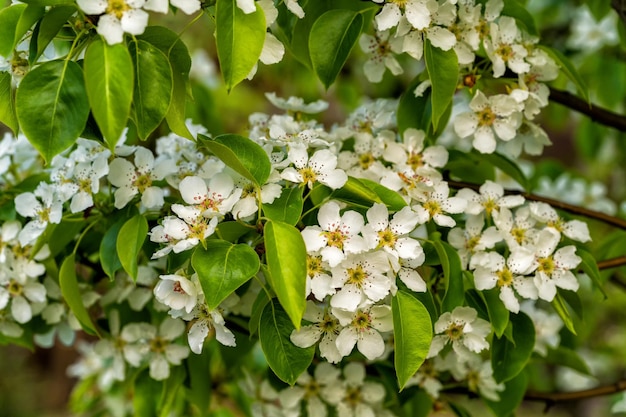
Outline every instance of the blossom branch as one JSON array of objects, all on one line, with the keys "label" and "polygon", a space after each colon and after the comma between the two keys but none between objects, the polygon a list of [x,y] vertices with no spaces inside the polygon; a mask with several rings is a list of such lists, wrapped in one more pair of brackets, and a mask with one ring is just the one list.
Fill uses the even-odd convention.
[{"label": "blossom branch", "polygon": [[531,401],[546,402],[546,409],[557,403],[569,402],[586,399],[613,394],[626,391],[626,380],[621,380],[616,383],[585,390],[569,392],[560,392],[548,393],[528,391],[524,396],[524,400]]},{"label": "blossom branch", "polygon": [[592,121],[626,132],[626,118],[622,115],[618,114],[592,104],[568,92],[550,87],[550,99],[555,102],[588,116]]},{"label": "blossom branch", "polygon": [[614,268],[626,265],[626,256],[622,256],[614,258],[605,260],[597,262],[598,268],[601,270]]},{"label": "blossom branch", "polygon": [[[521,195],[528,200],[542,202],[549,204],[554,207],[574,214],[601,221],[615,227],[626,230],[626,221],[622,219],[601,212],[562,202],[558,200],[521,191],[515,190],[505,190],[505,195]],[[447,180],[449,186],[456,189],[469,188],[479,192],[480,186],[481,185],[460,181]]]}]

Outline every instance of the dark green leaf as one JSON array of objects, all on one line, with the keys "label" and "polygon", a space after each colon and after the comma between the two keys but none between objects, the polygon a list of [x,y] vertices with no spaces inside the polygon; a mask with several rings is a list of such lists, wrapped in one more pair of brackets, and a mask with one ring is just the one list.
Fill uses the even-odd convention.
[{"label": "dark green leaf", "polygon": [[134,85],[133,72],[133,62],[126,46],[122,44],[109,45],[100,38],[91,43],[86,52],[84,62],[86,88],[93,115],[103,136],[111,149],[117,143],[127,123],[130,113]]},{"label": "dark green leaf", "polygon": [[270,204],[263,204],[263,212],[265,216],[271,220],[280,221],[292,225],[296,225],[298,222],[302,213],[303,208],[302,189],[298,187],[294,187],[287,189],[283,189],[281,195]]},{"label": "dark green leaf", "polygon": [[118,257],[123,268],[133,280],[137,280],[137,274],[138,268],[137,259],[148,233],[148,224],[146,218],[139,214],[126,221],[119,231],[116,242],[116,248]]},{"label": "dark green leaf", "polygon": [[585,273],[589,276],[592,282],[600,291],[604,296],[605,300],[608,296],[603,287],[598,266],[595,257],[589,252],[577,246],[576,254],[582,259],[580,266]]},{"label": "dark green leaf", "polygon": [[516,0],[504,0],[504,6],[501,12],[501,15],[513,17],[522,27],[528,34],[535,36],[539,36],[532,14],[521,4]]},{"label": "dark green leaf", "polygon": [[394,363],[399,386],[401,391],[408,381],[415,373],[423,363],[428,353],[432,339],[432,325],[429,313],[422,303],[408,293],[399,290],[392,299],[392,307],[394,330]]},{"label": "dark green leaf", "polygon": [[442,302],[442,312],[452,311],[455,307],[463,305],[465,293],[464,292],[464,284],[463,280],[461,262],[457,251],[447,243],[440,240],[433,240],[433,244],[436,250],[442,265],[446,287],[445,293]]},{"label": "dark green leaf", "polygon": [[478,184],[482,184],[487,180],[495,180],[495,170],[493,165],[486,163],[478,158],[474,157],[472,153],[467,153],[452,149],[448,151],[449,153],[449,158],[445,168],[450,174],[451,178],[470,182]]},{"label": "dark green leaf", "polygon": [[312,26],[309,41],[309,51],[313,69],[326,88],[333,83],[347,59],[352,49],[357,42],[363,26],[363,17],[359,13],[348,10],[337,9],[328,11],[320,16]]},{"label": "dark green leaf", "polygon": [[589,102],[588,89],[584,80],[580,75],[570,60],[563,53],[556,49],[545,45],[538,45],[538,47],[545,51],[556,63],[570,80],[574,83],[578,92],[585,100]]},{"label": "dark green leaf", "polygon": [[121,262],[117,253],[117,240],[120,230],[127,219],[124,218],[120,219],[109,227],[103,237],[100,243],[99,253],[100,257],[100,263],[104,271],[110,279],[113,279],[116,271],[120,269],[122,266]]},{"label": "dark green leaf", "polygon": [[217,0],[216,7],[216,38],[217,50],[221,71],[228,91],[245,79],[250,73],[257,63],[261,54],[266,34],[266,21],[262,9],[258,5],[256,12],[245,14],[236,4],[236,0]]},{"label": "dark green leaf", "polygon": [[192,354],[186,360],[190,386],[187,392],[187,398],[197,409],[201,417],[209,417],[209,407],[211,402],[212,382],[208,376],[210,375],[210,365],[211,353],[208,349],[204,349],[200,355]]},{"label": "dark green leaf", "polygon": [[159,408],[158,406],[161,398],[163,383],[155,380],[149,376],[148,370],[143,370],[137,377],[134,382],[134,394],[132,398],[133,410],[133,415],[136,417],[157,417],[159,412]]},{"label": "dark green leaf", "polygon": [[306,260],[306,248],[300,232],[294,227],[286,223],[275,221],[267,221],[264,228],[264,238],[268,271],[271,277],[271,282],[281,304],[284,308],[295,327],[299,328],[305,308],[306,277],[307,273]]},{"label": "dark green leaf", "polygon": [[473,151],[471,155],[481,162],[485,162],[489,165],[497,168],[510,177],[523,187],[527,191],[529,188],[529,181],[519,167],[515,162],[500,154],[496,153],[488,154],[484,154],[474,151]]},{"label": "dark green leaf", "polygon": [[516,376],[523,370],[530,358],[534,347],[535,339],[535,329],[532,321],[525,313],[521,312],[510,316],[510,321],[512,326],[514,344],[505,337],[500,338],[494,337],[492,345],[492,366],[494,373],[494,377],[497,382],[502,382],[510,380]]},{"label": "dark green leaf", "polygon": [[95,335],[99,335],[98,331],[91,319],[88,312],[83,303],[82,297],[79,288],[75,269],[76,267],[75,256],[73,253],[65,258],[61,266],[59,276],[59,282],[63,298],[80,323],[84,330],[90,334]]},{"label": "dark green leaf", "polygon": [[171,102],[173,84],[172,77],[172,70],[167,56],[156,47],[143,40],[138,40],[130,43],[129,48],[134,67],[134,74],[135,84],[133,98],[134,119],[137,126],[137,132],[140,139],[146,139],[150,133],[156,129],[166,116]]},{"label": "dark green leaf", "polygon": [[198,135],[202,145],[219,158],[228,166],[258,186],[264,185],[269,177],[271,169],[271,163],[267,154],[260,146],[248,138],[239,135],[231,134],[225,134],[212,139],[202,135]]},{"label": "dark green leaf", "polygon": [[257,296],[253,304],[248,328],[250,336],[254,335],[257,332],[261,315],[266,305],[271,301],[267,293],[262,289]]},{"label": "dark green leaf", "polygon": [[528,383],[528,378],[525,372],[521,372],[515,377],[505,383],[505,390],[498,393],[501,401],[493,401],[483,398],[485,402],[491,409],[494,413],[496,417],[502,417],[513,416],[513,414],[518,408],[523,400]]},{"label": "dark green leaf", "polygon": [[23,79],[17,92],[16,102],[17,118],[24,133],[33,145],[42,155],[47,162],[54,156],[72,145],[83,131],[89,115],[89,107],[82,69],[76,62],[65,60],[46,62],[29,72]]},{"label": "dark green leaf", "polygon": [[451,104],[455,93],[458,80],[459,72],[458,61],[456,53],[453,49],[445,51],[433,46],[427,38],[424,40],[424,57],[431,84],[432,126],[435,131],[438,129],[440,121]]},{"label": "dark green leaf", "polygon": [[291,342],[290,337],[294,327],[288,315],[282,308],[278,302],[273,302],[266,305],[261,316],[259,328],[259,338],[268,363],[273,372],[282,380],[288,384],[293,385],[300,374],[306,370],[311,363],[315,352],[315,345],[305,349],[297,347]]},{"label": "dark green leaf", "polygon": [[547,363],[568,367],[577,371],[585,375],[593,376],[585,360],[575,351],[563,346],[553,348],[549,347],[547,352],[546,359]]},{"label": "dark green leaf", "polygon": [[502,337],[503,334],[509,322],[509,318],[510,314],[499,297],[500,290],[496,288],[489,290],[479,292],[483,296],[489,315],[489,320],[491,323],[497,337]]},{"label": "dark green leaf", "polygon": [[218,307],[220,303],[258,272],[260,265],[259,257],[254,250],[248,244],[233,244],[229,242],[215,239],[206,241],[206,249],[199,246],[194,251],[191,262],[194,269],[198,274],[208,307],[212,310]]},{"label": "dark green leaf", "polygon": [[371,190],[377,195],[379,200],[387,206],[390,211],[399,211],[407,205],[407,204],[403,197],[398,193],[374,181],[360,177],[359,181],[364,185]]},{"label": "dark green leaf", "polygon": [[54,257],[66,249],[66,246],[75,239],[80,231],[87,224],[80,218],[74,217],[64,219],[58,224],[53,226],[48,242],[53,243],[50,245],[50,256]]}]

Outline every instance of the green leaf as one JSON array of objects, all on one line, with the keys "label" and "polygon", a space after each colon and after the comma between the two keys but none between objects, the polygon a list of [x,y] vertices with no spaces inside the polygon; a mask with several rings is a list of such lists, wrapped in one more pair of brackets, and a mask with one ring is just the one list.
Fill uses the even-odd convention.
[{"label": "green leaf", "polygon": [[134,387],[132,400],[133,410],[133,415],[136,417],[157,417],[159,410],[158,404],[159,404],[161,396],[163,383],[155,380],[149,376],[149,371],[145,368],[136,378],[134,381]]},{"label": "green leaf", "polygon": [[504,417],[513,416],[514,411],[516,411],[523,400],[528,383],[528,377],[525,372],[521,372],[514,378],[506,382],[504,391],[499,392],[500,401],[493,401],[483,398],[485,402],[494,413],[495,417]]},{"label": "green leaf", "polygon": [[457,251],[447,243],[440,240],[434,240],[432,243],[436,250],[444,273],[446,288],[442,302],[442,312],[452,311],[455,307],[463,305],[465,293],[464,292],[464,284],[463,280],[461,262]]},{"label": "green leaf", "polygon": [[219,304],[258,272],[260,265],[259,257],[252,247],[246,244],[234,244],[221,240],[208,240],[205,248],[198,246],[193,253],[191,262],[194,269],[197,273],[205,296],[206,302],[210,310],[217,308]]},{"label": "green leaf", "polygon": [[575,329],[574,323],[571,316],[566,303],[561,294],[557,293],[555,297],[551,303],[555,310],[562,320],[566,327],[572,334],[576,335],[577,333]]},{"label": "green leaf", "polygon": [[163,52],[168,58],[172,67],[173,81],[173,87],[172,98],[166,118],[169,127],[172,131],[180,136],[193,140],[193,136],[186,126],[186,116],[185,111],[189,85],[188,78],[191,66],[191,58],[188,50],[185,44],[180,39],[179,35],[172,31],[162,26],[148,26],[145,31],[139,38],[148,42]]},{"label": "green leaf", "polygon": [[122,266],[120,259],[117,252],[117,239],[120,231],[127,219],[121,218],[116,222],[109,226],[100,243],[99,251],[100,261],[103,270],[111,280],[113,279],[116,271],[120,269]]},{"label": "green leaf", "polygon": [[271,171],[271,163],[267,154],[260,146],[248,138],[239,135],[231,134],[225,134],[212,139],[203,135],[198,135],[199,142],[227,165],[238,173],[258,186],[265,184]]},{"label": "green leaf", "polygon": [[451,172],[450,173],[451,178],[471,182],[477,184],[482,184],[487,180],[495,180],[495,170],[494,166],[490,164],[473,157],[473,154],[451,149],[449,151],[449,158],[444,170]]},{"label": "green leaf", "polygon": [[53,225],[51,232],[47,241],[54,244],[50,245],[50,256],[55,257],[64,250],[66,249],[66,246],[76,238],[78,234],[86,224],[81,217],[74,216],[63,219],[59,224]]},{"label": "green leaf", "polygon": [[266,23],[263,11],[258,5],[255,13],[245,14],[236,4],[236,0],[216,0],[216,40],[218,57],[222,74],[228,91],[245,79],[254,68],[261,54],[266,34]]},{"label": "green leaf", "polygon": [[29,5],[40,6],[47,7],[45,6],[67,5],[76,5],[76,1],[74,0],[24,0],[24,4],[25,3]]},{"label": "green leaf", "polygon": [[77,10],[75,5],[61,5],[50,8],[41,21],[37,35],[36,52],[35,57],[29,57],[30,62],[35,62],[41,55],[50,43],[57,35],[70,18]]},{"label": "green leaf", "polygon": [[423,363],[428,353],[432,339],[432,325],[429,313],[422,303],[408,293],[399,290],[392,299],[392,307],[394,330],[394,364],[400,390],[404,388],[407,382],[415,373]]},{"label": "green leaf", "polygon": [[595,257],[591,253],[583,249],[578,246],[575,254],[581,258],[581,262],[580,267],[590,278],[592,282],[600,291],[603,295],[605,299],[609,297],[608,296],[603,287],[599,269]]},{"label": "green leaf", "polygon": [[211,352],[207,349],[203,349],[202,353],[198,355],[196,354],[190,355],[186,360],[187,369],[189,378],[189,388],[186,397],[192,405],[196,407],[199,412],[199,416],[204,417],[210,416],[209,412],[209,408],[211,401],[213,387],[212,380],[207,377],[210,373],[210,368]]},{"label": "green leaf", "polygon": [[568,367],[577,371],[585,375],[593,376],[585,360],[575,351],[564,346],[560,346],[555,348],[548,347],[546,358],[545,358],[548,363]]},{"label": "green leaf", "polygon": [[278,221],[267,221],[264,228],[264,238],[267,264],[273,287],[281,304],[284,308],[295,327],[299,328],[306,305],[305,300],[307,267],[306,248],[300,232],[294,226]]},{"label": "green leaf", "polygon": [[137,40],[130,43],[129,49],[134,67],[134,77],[135,83],[133,97],[134,120],[137,126],[137,132],[141,140],[145,139],[156,129],[166,116],[171,102],[173,84],[171,67],[167,56],[156,47],[143,40]]},{"label": "green leaf", "polygon": [[294,187],[287,189],[283,189],[281,195],[270,204],[263,204],[263,212],[265,216],[271,220],[280,221],[292,225],[296,225],[298,222],[302,213],[303,208],[302,189],[298,187]]},{"label": "green leaf", "polygon": [[503,334],[508,325],[510,313],[506,308],[500,298],[499,299],[500,290],[496,288],[493,289],[479,292],[482,296],[486,304],[489,316],[489,320],[494,330],[497,337],[502,337]]},{"label": "green leaf", "polygon": [[451,106],[453,97],[455,93],[458,80],[459,72],[458,60],[455,51],[452,49],[445,51],[433,46],[427,38],[424,42],[424,57],[431,84],[432,126],[435,131],[438,129],[440,121],[446,112],[449,106]]},{"label": "green leaf", "polygon": [[121,264],[123,268],[130,276],[136,282],[138,268],[137,259],[148,233],[148,224],[146,218],[139,214],[134,216],[125,222],[119,231],[116,242],[116,249]]},{"label": "green leaf", "polygon": [[14,47],[18,44],[24,35],[32,28],[35,23],[39,21],[46,11],[43,6],[35,5],[28,5],[28,6],[21,15],[16,27],[15,37],[14,42]]},{"label": "green leaf", "polygon": [[98,330],[92,321],[86,308],[85,308],[79,288],[75,269],[76,265],[74,252],[64,259],[61,266],[59,276],[59,282],[63,298],[85,331],[90,334],[99,336]]},{"label": "green leaf", "polygon": [[589,99],[588,89],[584,80],[580,75],[572,63],[563,53],[556,49],[545,45],[538,45],[538,47],[545,51],[556,63],[570,80],[574,83],[579,94],[589,103]]},{"label": "green leaf", "polygon": [[504,0],[504,6],[501,12],[501,15],[513,17],[522,27],[525,31],[531,35],[535,36],[539,36],[532,14],[521,4],[516,0]]},{"label": "green leaf", "polygon": [[0,55],[6,58],[10,57],[16,44],[17,30],[18,23],[23,13],[28,6],[24,4],[14,4],[0,10]]},{"label": "green leaf", "polygon": [[387,206],[390,211],[399,211],[407,205],[407,204],[403,197],[398,193],[378,183],[368,179],[360,178],[359,181],[364,185],[371,190],[377,195],[379,200]]},{"label": "green leaf", "polygon": [[497,382],[504,382],[512,379],[522,371],[530,358],[534,347],[535,339],[535,329],[532,320],[525,314],[521,312],[510,316],[510,321],[512,325],[513,339],[515,343],[509,341],[506,337],[494,338],[492,344],[492,367],[494,371],[493,376]]},{"label": "green leaf", "polygon": [[270,367],[275,374],[283,381],[291,385],[295,383],[299,375],[306,370],[311,363],[315,352],[315,345],[305,349],[296,346],[291,342],[290,337],[294,327],[289,317],[277,301],[275,301],[266,305],[261,316],[259,327],[259,337],[263,351]]},{"label": "green leaf", "polygon": [[8,127],[15,133],[17,133],[18,127],[18,123],[15,112],[15,102],[12,84],[12,78],[10,73],[6,72],[0,72],[0,122],[4,124]]},{"label": "green leaf", "polygon": [[77,63],[69,60],[51,61],[42,64],[26,74],[17,91],[16,104],[17,118],[24,133],[31,143],[41,154],[48,163],[54,156],[71,146],[83,131],[89,115],[89,105],[84,84],[83,71]]},{"label": "green leaf", "polygon": [[257,296],[253,304],[250,317],[249,322],[248,328],[250,336],[254,335],[258,329],[261,315],[266,305],[271,301],[267,293],[262,289]]},{"label": "green leaf", "polygon": [[85,54],[84,64],[86,88],[93,115],[109,147],[113,148],[118,141],[126,125],[130,114],[133,92],[134,81],[133,76],[133,62],[127,47],[123,44],[109,45],[100,38],[91,43]]},{"label": "green leaf", "polygon": [[335,80],[357,41],[363,27],[363,18],[361,14],[350,10],[337,9],[328,11],[320,16],[312,26],[309,41],[309,51],[313,69],[319,78],[327,89]]},{"label": "green leaf", "polygon": [[339,189],[332,191],[332,198],[365,208],[371,207],[373,203],[382,203],[382,201],[377,194],[360,179],[350,176],[349,175],[347,182]]},{"label": "green leaf", "polygon": [[182,367],[178,366],[171,367],[170,375],[167,379],[163,381],[162,390],[159,403],[157,407],[159,412],[158,413],[158,417],[168,417],[177,413],[172,409],[176,404],[177,399],[179,399],[182,393],[179,391],[182,387],[186,377],[186,373]]},{"label": "green leaf", "polygon": [[471,156],[476,158],[479,162],[484,162],[499,169],[518,183],[526,190],[528,190],[530,186],[528,180],[517,164],[513,161],[502,155],[497,153],[488,154],[484,154],[474,151],[473,151]]}]

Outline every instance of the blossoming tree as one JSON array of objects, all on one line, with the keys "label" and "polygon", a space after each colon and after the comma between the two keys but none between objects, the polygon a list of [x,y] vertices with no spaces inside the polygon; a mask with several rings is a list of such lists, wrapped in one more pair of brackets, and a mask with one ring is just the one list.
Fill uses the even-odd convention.
[{"label": "blossoming tree", "polygon": [[[0,145],[0,344],[52,347],[57,341],[76,346],[82,357],[68,372],[79,379],[71,401],[73,411],[87,415],[181,416],[238,415],[271,416],[424,416],[445,408],[459,416],[469,416],[464,398],[480,397],[496,416],[512,416],[524,399],[559,403],[558,393],[540,391],[536,372],[558,365],[584,373],[591,372],[572,342],[581,331],[584,293],[605,293],[608,269],[622,267],[625,223],[600,190],[588,202],[567,200],[582,194],[569,188],[550,183],[527,159],[537,161],[550,140],[541,113],[553,99],[623,133],[625,118],[591,104],[586,82],[560,44],[543,36],[530,8],[515,0],[208,0],[23,0],[0,9],[0,120],[8,129]],[[295,58],[319,84],[321,96],[352,72],[373,83],[393,84],[393,97],[362,100],[345,119],[323,124],[316,115],[327,111],[332,95],[310,102],[269,92],[265,97],[279,112],[251,114],[245,131],[216,135],[201,117],[188,118],[204,99],[192,74],[203,56],[192,59],[183,33],[190,27],[214,37],[222,82],[227,92],[268,70],[264,65]],[[595,6],[596,17],[607,16],[604,31],[587,9],[580,9],[568,41],[569,49],[593,50],[618,43],[616,11]],[[159,14],[174,14],[189,23],[181,33],[157,24]],[[619,384],[600,393],[615,393],[626,387]],[[597,29],[595,46],[589,43],[593,27]],[[615,404],[614,411],[625,410],[624,400]],[[620,2],[614,2],[618,13],[626,13]]]}]

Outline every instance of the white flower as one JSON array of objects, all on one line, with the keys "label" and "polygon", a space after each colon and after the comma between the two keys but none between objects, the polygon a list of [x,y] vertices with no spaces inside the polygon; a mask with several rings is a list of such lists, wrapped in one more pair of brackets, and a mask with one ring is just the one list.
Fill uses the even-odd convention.
[{"label": "white flower", "polygon": [[540,202],[532,202],[530,205],[530,211],[532,216],[538,220],[545,223],[549,227],[554,229],[558,232],[561,233],[569,238],[583,243],[591,240],[587,223],[577,220],[565,221],[561,218],[553,207],[546,203]]},{"label": "white flower", "polygon": [[189,330],[188,335],[188,343],[193,353],[200,354],[202,351],[203,345],[206,338],[209,334],[210,330],[214,329],[215,333],[215,337],[218,342],[226,346],[236,346],[234,334],[225,326],[225,322],[221,313],[217,309],[213,310],[209,310],[205,304],[197,305],[192,313],[197,320],[194,323]]},{"label": "white flower", "polygon": [[489,217],[495,211],[499,211],[501,207],[512,208],[522,205],[525,201],[524,197],[520,195],[504,195],[504,189],[500,184],[487,180],[484,184],[480,186],[478,194],[473,189],[466,188],[462,189],[457,193],[457,197],[465,198],[468,202],[468,206],[465,213],[476,215],[484,211]]},{"label": "white flower", "polygon": [[330,201],[322,206],[319,210],[318,215],[318,221],[321,226],[307,226],[301,233],[306,246],[307,252],[319,252],[323,260],[333,267],[337,266],[346,258],[347,254],[356,254],[365,251],[367,248],[365,241],[359,234],[364,225],[364,219],[357,211],[346,211],[342,216],[340,213],[340,207],[336,202]]},{"label": "white flower", "polygon": [[122,158],[116,158],[110,163],[108,178],[112,185],[119,187],[115,192],[115,206],[118,210],[124,207],[138,194],[141,194],[141,201],[144,206],[149,209],[153,209],[162,207],[164,203],[163,189],[153,185],[153,182],[161,180],[166,176],[177,171],[174,160],[166,159],[156,163],[155,162],[154,156],[150,150],[139,146],[135,151],[134,165],[127,160]]},{"label": "white flower", "polygon": [[486,399],[492,401],[501,401],[498,392],[505,390],[504,383],[496,383],[493,374],[492,366],[489,360],[485,361],[478,355],[471,355],[466,361],[460,361],[455,357],[454,353],[450,353],[445,360],[449,365],[447,369],[451,372],[455,379],[460,381],[467,380],[468,388],[471,391],[479,394]]},{"label": "white flower", "polygon": [[340,332],[336,340],[336,345],[339,352],[342,356],[346,356],[350,354],[356,344],[359,351],[369,360],[373,360],[382,356],[385,350],[385,344],[382,336],[379,332],[388,332],[393,330],[393,325],[391,311],[391,307],[387,305],[377,305],[372,307],[351,312],[340,309],[333,309],[332,314],[336,316],[343,327]]},{"label": "white flower", "polygon": [[292,96],[287,99],[280,98],[273,92],[269,93],[265,93],[265,97],[275,106],[281,109],[286,110],[291,112],[313,114],[327,110],[329,105],[327,101],[319,100],[306,104],[302,98]]},{"label": "white flower", "polygon": [[500,94],[488,98],[478,89],[470,104],[471,112],[462,113],[455,118],[454,125],[455,131],[459,137],[464,138],[473,135],[473,147],[482,153],[493,153],[496,148],[496,136],[504,141],[508,141],[514,138],[522,120],[519,103],[513,98],[508,95]]},{"label": "white flower", "polygon": [[329,267],[327,263],[323,261],[321,255],[317,254],[307,253],[307,266],[306,295],[313,294],[317,300],[322,301],[328,295],[333,295],[336,291],[332,284],[332,278],[330,275]]},{"label": "white flower", "polygon": [[536,220],[531,217],[528,206],[522,206],[515,211],[515,216],[509,209],[503,208],[498,212],[493,212],[493,219],[496,226],[504,238],[508,246],[512,249],[518,246],[525,246],[534,244],[539,230],[535,229]]},{"label": "white flower", "polygon": [[446,312],[441,315],[434,325],[435,332],[427,358],[431,358],[435,356],[444,348],[447,343],[451,343],[454,350],[462,360],[466,360],[473,356],[471,352],[478,353],[485,349],[488,349],[489,345],[485,339],[491,330],[491,326],[488,322],[477,317],[477,311],[470,307],[457,307],[451,312]]},{"label": "white flower", "polygon": [[491,226],[484,230],[484,214],[468,216],[464,228],[454,227],[448,234],[448,242],[452,246],[457,249],[463,266],[466,267],[474,254],[479,253],[487,249],[493,248],[495,244],[503,240],[501,233],[495,226]]},{"label": "white flower", "polygon": [[359,44],[362,50],[369,55],[368,59],[364,65],[364,72],[367,78],[370,82],[377,83],[381,81],[386,68],[390,70],[393,75],[398,75],[403,73],[403,69],[395,57],[394,53],[401,53],[400,48],[397,41],[389,40],[389,31],[382,31],[373,36],[366,34],[362,34],[359,40]]},{"label": "white flower", "polygon": [[493,64],[493,73],[495,78],[501,77],[504,73],[507,65],[513,72],[518,74],[530,71],[530,65],[524,59],[527,55],[527,49],[519,42],[520,38],[520,33],[514,18],[507,16],[502,16],[498,23],[492,22],[490,29],[490,38],[484,41],[485,50]]},{"label": "white flower", "polygon": [[115,44],[123,42],[123,33],[128,33],[132,35],[139,35],[143,33],[148,22],[148,13],[141,9],[147,2],[143,0],[77,0],[78,5],[82,11],[89,15],[101,15],[98,20],[97,32],[105,38],[108,44]]},{"label": "white flower", "polygon": [[444,167],[448,160],[448,152],[443,146],[437,145],[424,148],[425,131],[409,128],[404,131],[402,143],[392,142],[388,143],[383,154],[384,159],[397,165],[403,169],[406,165],[415,171],[424,166],[439,168]]},{"label": "white flower", "polygon": [[150,353],[147,359],[149,363],[149,373],[152,378],[156,380],[164,380],[168,378],[170,374],[170,365],[180,365],[183,359],[187,358],[189,354],[189,347],[174,343],[175,340],[185,332],[185,325],[183,321],[167,317],[160,325],[157,332],[155,332],[148,337],[148,342],[150,349]]},{"label": "white flower", "polygon": [[386,274],[391,269],[387,255],[383,252],[377,251],[357,255],[353,255],[344,260],[339,266],[332,268],[332,286],[340,289],[330,298],[330,303],[333,308],[339,308],[350,311],[355,311],[359,307],[364,307],[382,299],[391,291],[393,282]]},{"label": "white flower", "polygon": [[[235,187],[233,178],[229,175],[225,173],[219,173],[212,177],[207,185],[204,179],[196,176],[190,176],[183,179],[180,183],[179,187],[182,198],[188,204],[193,205],[193,208],[198,209],[203,216],[209,218],[225,215],[232,210],[233,206],[238,202],[243,190]],[[178,215],[184,218],[184,211],[192,208],[182,208],[182,205]]]},{"label": "white flower", "polygon": [[168,275],[160,275],[160,280],[154,288],[154,294],[157,300],[162,303],[175,310],[180,310],[184,309],[189,314],[196,305],[199,291],[197,285],[192,281],[182,275],[174,274]]},{"label": "white flower", "polygon": [[559,345],[560,337],[559,332],[563,326],[563,322],[557,314],[552,314],[540,309],[536,308],[535,303],[531,301],[526,301],[521,304],[521,310],[525,313],[532,319],[535,331],[535,342],[534,351],[545,357],[548,352],[548,348],[555,348]]},{"label": "white flower", "polygon": [[381,406],[386,394],[384,386],[378,382],[366,381],[366,372],[365,367],[362,363],[356,362],[350,362],[344,367],[343,372],[345,380],[343,384],[336,386],[334,391],[328,393],[325,399],[330,403],[337,407],[337,415],[348,417],[373,417],[377,415],[376,409]]},{"label": "white flower", "polygon": [[338,320],[331,314],[329,309],[320,306],[307,299],[306,309],[303,316],[303,319],[313,324],[303,326],[298,330],[291,331],[290,340],[297,346],[303,348],[307,348],[314,345],[319,341],[319,347],[321,356],[331,363],[338,363],[344,357],[339,352],[337,348],[336,341],[340,328]]},{"label": "white flower", "polygon": [[29,192],[23,193],[15,197],[15,209],[21,216],[33,218],[21,230],[18,237],[21,246],[25,246],[34,242],[45,230],[49,223],[56,224],[60,223],[62,216],[62,203],[59,201],[54,187],[46,183],[40,183],[33,193]]},{"label": "white flower", "polygon": [[430,192],[425,193],[421,199],[422,205],[413,205],[412,209],[416,212],[419,223],[425,223],[431,219],[440,226],[447,227],[454,227],[456,223],[454,219],[445,213],[450,213],[454,214],[463,212],[467,205],[467,201],[459,197],[448,197],[449,193],[449,188],[447,182],[443,181],[434,186],[434,190]]},{"label": "white flower", "polygon": [[326,149],[316,151],[310,158],[308,157],[307,146],[301,143],[292,143],[289,148],[288,159],[295,167],[287,167],[281,172],[281,177],[291,182],[307,184],[310,189],[317,181],[333,189],[341,188],[346,182],[348,178],[346,173],[340,169],[336,169],[337,163],[337,156],[330,151]]},{"label": "white flower", "polygon": [[278,394],[281,405],[286,408],[291,409],[299,409],[302,401],[306,403],[307,416],[326,417],[328,413],[327,407],[323,400],[328,396],[331,391],[336,390],[340,382],[340,370],[325,362],[321,362],[315,369],[313,378],[308,372],[302,373],[298,378],[295,385],[284,390]]}]

